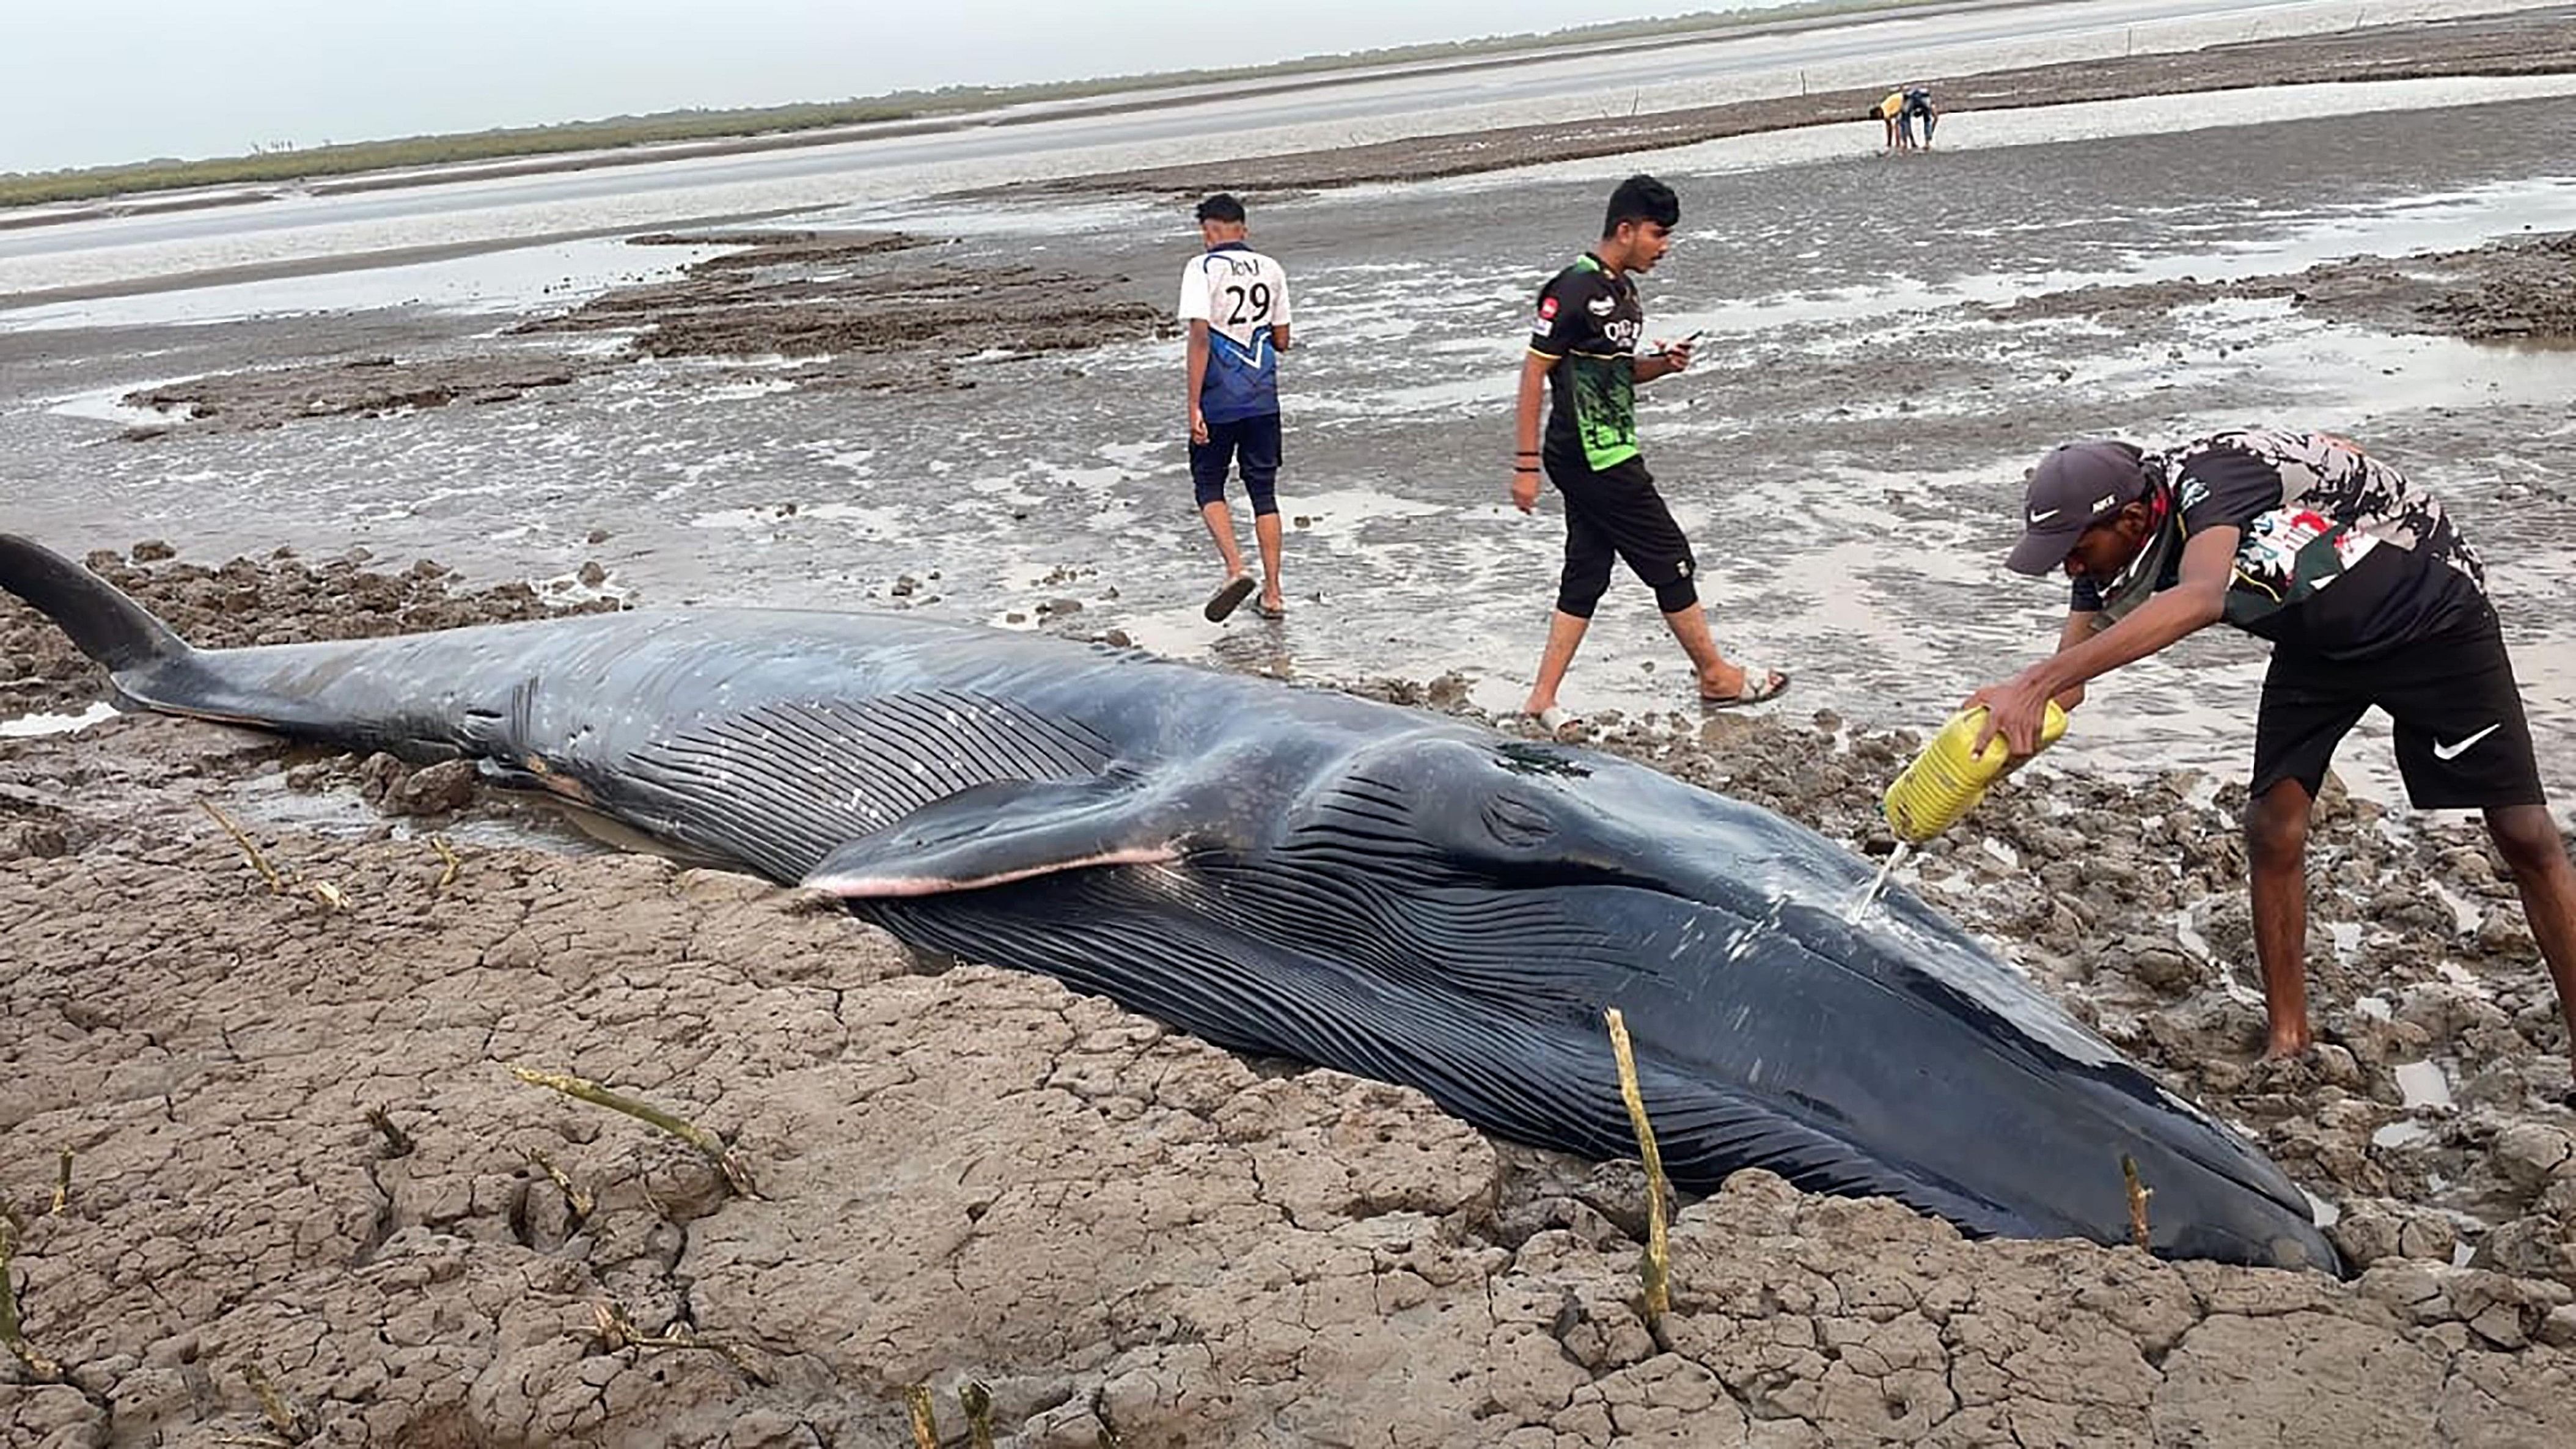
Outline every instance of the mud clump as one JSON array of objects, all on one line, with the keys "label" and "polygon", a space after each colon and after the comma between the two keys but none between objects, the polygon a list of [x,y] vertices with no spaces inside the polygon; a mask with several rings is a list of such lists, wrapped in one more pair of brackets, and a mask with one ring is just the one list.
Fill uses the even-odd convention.
[{"label": "mud clump", "polygon": [[[1977,1242],[1890,1203],[1805,1196],[1756,1171],[1681,1209],[1672,1227],[1672,1310],[1650,1323],[1638,1307],[1643,1188],[1633,1163],[1585,1163],[1484,1138],[1409,1090],[1229,1053],[1034,975],[925,962],[816,894],[652,858],[418,839],[406,819],[354,832],[260,823],[274,785],[443,800],[435,773],[347,757],[318,763],[239,730],[149,715],[0,745],[0,841],[50,832],[60,848],[0,854],[0,1191],[21,1221],[12,1274],[26,1345],[63,1369],[60,1382],[0,1359],[0,1439],[40,1444],[212,1443],[278,1433],[271,1403],[313,1443],[909,1443],[905,1389],[927,1385],[954,1437],[967,1384],[988,1393],[996,1442],[1024,1449],[1265,1442],[1507,1445],[1993,1443],[2403,1446],[2576,1443],[2576,1123],[2538,1090],[2565,1061],[2530,953],[2497,955],[2449,909],[2420,919],[2370,902],[2429,889],[2510,911],[2474,838],[2422,826],[2392,835],[2365,802],[2330,797],[2314,848],[2336,860],[2318,929],[2365,911],[2362,952],[2321,958],[2314,985],[2329,1057],[2257,1071],[2238,993],[2250,964],[2212,917],[2243,890],[2227,791],[2185,776],[2121,783],[2025,771],[1905,875],[2184,1091],[2252,1127],[2314,1189],[2339,1201],[2356,1280],[2185,1263],[2074,1242]],[[1601,724],[1595,743],[1859,841],[1875,832],[1875,790],[1915,741],[1842,724],[1660,714]],[[313,627],[311,596],[404,598],[434,578],[268,562],[146,568],[101,560],[159,607],[187,605],[246,641]],[[759,1197],[730,1191],[705,1155],[635,1120],[522,1083],[509,1067],[578,1074],[713,1133],[755,1167]],[[2395,1072],[2430,1060],[2459,1081],[2457,1106],[2409,1107]],[[1456,678],[1369,689],[1471,715]],[[276,890],[198,803],[223,807],[293,890]],[[51,649],[40,669],[68,697],[78,671]],[[221,610],[200,589],[255,590],[256,603]]]},{"label": "mud clump", "polygon": [[[379,416],[464,402],[474,404],[515,401],[533,390],[565,387],[599,366],[598,362],[559,355],[398,359],[387,356],[299,364],[200,377],[125,394],[123,404],[178,415],[189,427],[240,430],[276,428],[298,419],[348,415]],[[128,429],[123,435],[130,442],[167,437],[169,426],[149,425]]]},{"label": "mud clump", "polygon": [[2576,337],[2576,234],[2565,234],[2500,245],[2492,249],[2502,262],[2469,279],[2472,285],[2427,303],[2418,310],[2426,317],[2472,339],[2535,339]]},{"label": "mud clump", "polygon": [[2299,311],[2381,330],[2458,336],[2474,340],[2533,340],[2576,337],[2576,233],[2505,239],[2468,249],[2422,252],[2399,258],[2357,257],[2316,264],[2300,272],[2208,282],[2185,279],[2085,286],[1984,306],[1979,310],[1996,320],[2025,321],[2071,317],[2123,319],[2221,300],[2288,299]]},{"label": "mud clump", "polygon": [[[1026,354],[1086,349],[1112,339],[1163,335],[1172,325],[1160,304],[1148,301],[1129,279],[1020,264],[972,265],[937,259],[938,242],[908,234],[797,232],[769,235],[742,249],[694,263],[678,281],[617,289],[560,315],[518,325],[516,333],[633,331],[632,351],[646,357],[783,357],[824,360],[782,374],[798,386],[921,387],[971,384],[956,364],[984,353]],[[659,235],[636,240],[656,242],[703,240]]]}]

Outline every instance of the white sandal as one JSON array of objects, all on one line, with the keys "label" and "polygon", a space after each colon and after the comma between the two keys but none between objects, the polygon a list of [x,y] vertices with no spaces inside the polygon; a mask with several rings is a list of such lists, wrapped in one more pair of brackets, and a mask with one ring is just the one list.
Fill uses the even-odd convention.
[{"label": "white sandal", "polygon": [[1779,697],[1791,684],[1791,676],[1786,672],[1746,660],[1742,665],[1742,681],[1735,697],[1729,698],[1702,694],[1701,703],[1709,709],[1726,709],[1761,703]]}]

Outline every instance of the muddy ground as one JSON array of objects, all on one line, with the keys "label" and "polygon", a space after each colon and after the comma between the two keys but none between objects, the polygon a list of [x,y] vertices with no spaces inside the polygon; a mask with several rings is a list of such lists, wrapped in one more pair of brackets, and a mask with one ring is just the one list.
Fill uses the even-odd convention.
[{"label": "muddy ground", "polygon": [[[472,352],[406,357],[385,354],[212,374],[133,391],[123,401],[205,430],[271,429],[298,420],[519,400],[535,389],[562,387],[633,358],[725,357],[793,360],[798,387],[922,390],[976,385],[956,375],[961,362],[983,356],[1067,351],[1171,333],[1175,324],[1136,294],[1129,277],[1027,265],[962,265],[937,259],[938,240],[897,233],[785,231],[636,235],[632,244],[734,248],[688,265],[676,281],[614,289],[562,312],[521,323]],[[603,334],[618,340],[611,352],[549,345],[555,338]],[[125,430],[125,439],[144,443],[168,436],[168,426],[145,423]]]},{"label": "muddy ground", "polygon": [[[680,281],[613,289],[568,311],[523,322],[475,351],[409,358],[384,354],[211,374],[127,393],[122,401],[204,430],[272,429],[300,420],[516,401],[636,358],[709,357],[790,362],[778,380],[801,391],[856,387],[912,393],[978,386],[970,361],[1084,351],[1111,342],[1170,335],[1176,328],[1133,274],[1063,267],[921,260],[940,243],[904,234],[839,235],[805,231],[724,236],[742,249],[690,264]],[[2539,341],[2576,337],[2576,234],[2550,234],[2403,256],[2342,258],[2292,273],[2210,282],[2185,280],[2079,287],[1974,309],[2000,322],[2082,317],[2133,322],[2210,301],[2286,298],[2301,312],[2372,328],[2488,340]],[[621,340],[614,352],[555,350],[546,340],[566,334],[606,334]],[[171,436],[169,424],[127,426],[125,440],[151,443]],[[646,246],[675,240],[658,234],[633,239]]]},{"label": "muddy ground", "polygon": [[2047,293],[1985,308],[1999,322],[2072,317],[2118,320],[2216,301],[2286,298],[2300,311],[2388,332],[2452,335],[2483,341],[2541,341],[2576,337],[2576,233],[2511,238],[2471,248],[2421,252],[2401,257],[2355,257],[2317,264],[2299,272],[2215,282],[2189,280],[2098,285]]},{"label": "muddy ground", "polygon": [[[2232,773],[2104,776],[2046,757],[1898,878],[1984,934],[2127,1053],[2249,1131],[2330,1208],[2354,1281],[2183,1264],[2079,1244],[1975,1243],[1895,1207],[1800,1196],[1754,1173],[1678,1216],[1673,1311],[1648,1323],[1634,1267],[1645,1230],[1641,1174],[1492,1142],[1398,1089],[1225,1053],[1034,977],[931,963],[800,892],[610,849],[458,770],[311,752],[212,726],[142,716],[0,745],[0,1176],[22,1357],[0,1357],[0,1443],[909,1444],[904,1389],[931,1387],[949,1443],[968,1442],[959,1389],[984,1385],[1000,1443],[1033,1446],[1280,1444],[2552,1445],[2576,1442],[2576,1141],[2563,1026],[2511,889],[2475,828],[2330,792],[2318,824],[2311,976],[2322,1047],[2303,1062],[2264,1066]],[[1024,426],[1097,439],[1141,434],[1099,401],[1127,364],[1085,349],[1165,329],[1168,238],[1016,256],[936,236],[799,230],[740,235],[684,277],[495,330],[391,313],[230,330],[253,360],[142,389],[131,379],[224,349],[164,332],[11,354],[29,391],[117,385],[168,425],[11,416],[12,527],[143,545],[91,561],[203,644],[419,629],[705,594],[900,607],[949,607],[1072,634],[1154,624],[1142,563],[1177,550],[1133,529],[1095,557],[1068,526],[1026,576],[977,569],[934,512],[906,512],[896,537],[773,557],[727,533],[693,573],[668,510],[812,517],[863,492],[762,444],[831,445],[842,402],[888,405],[848,432],[902,457],[909,419],[991,451]],[[2207,303],[2270,299],[2362,329],[2543,339],[2571,332],[2567,239],[2542,236],[2208,282],[2178,279],[1957,304],[2006,322],[2072,319],[2193,352],[2184,405],[2243,388],[2175,318]],[[2097,396],[2028,397],[2015,379],[2098,360],[2064,341],[2037,361],[1975,329],[1916,341],[1976,408],[1915,410],[1859,345],[1727,359],[1703,417],[1787,420],[1807,461],[1866,456],[1895,476],[2075,428]],[[1916,739],[1881,727],[1918,702],[1846,722],[1797,693],[1760,720],[1610,712],[1607,640],[1578,672],[1593,742],[1781,811],[1865,852],[1886,849],[1875,800]],[[1191,645],[1225,666],[1313,677],[1317,660],[1378,655],[1371,605],[1459,620],[1476,602],[1398,538],[1393,562],[1298,621]],[[79,712],[106,684],[48,624],[0,605],[0,715]],[[2448,53],[2481,72],[2567,52],[2570,14],[2552,10],[2498,40],[2443,26],[2365,37],[2337,78]],[[513,1077],[510,1066],[581,1074],[721,1132],[754,1179],[748,1196],[675,1138]],[[2389,416],[2371,437],[2453,464],[2564,403]],[[2497,558],[2546,558],[2554,520],[2499,500],[2567,495],[2532,449],[2470,510]],[[1953,248],[2034,195],[2028,170],[1945,155]],[[649,424],[742,384],[825,397],[691,439]],[[1407,470],[1373,424],[1299,433],[1308,478]],[[2150,153],[2190,179],[2256,169],[2269,140],[2215,132]],[[1849,645],[1800,660],[1802,691],[1918,687],[1924,663],[1883,678]],[[1025,484],[960,527],[1085,518],[1092,495]],[[2357,146],[2416,136],[2435,177],[2466,123],[2435,116],[2342,124]],[[1444,229],[1502,223],[1450,201],[1436,224],[1381,207],[1388,247],[1437,256]],[[1473,714],[1469,677],[1348,680],[1378,698]],[[1730,269],[1766,264],[1831,212],[1771,211]],[[1278,161],[1268,189],[1375,175],[1361,152]],[[2200,57],[2093,69],[2119,94],[2208,74]],[[454,549],[556,575],[538,586],[467,587]],[[344,531],[433,540],[386,554],[268,548]],[[1931,582],[1902,568],[1945,634],[1989,600]],[[2324,36],[2276,46],[2238,85],[2342,53]],[[1740,483],[1783,467],[1738,430],[1715,435]],[[1368,363],[1446,381],[1453,357],[1418,344]],[[250,560],[185,547],[209,529],[263,533]],[[1890,487],[1885,514],[1912,528],[1951,510]],[[1427,457],[1471,457],[1485,438],[1420,428]],[[1851,178],[1808,172],[1797,190],[1838,203]],[[736,473],[759,492],[694,494],[696,476]],[[926,277],[942,302],[920,326],[903,304]],[[1952,111],[1983,103],[1965,78],[1942,84]],[[1095,369],[1089,388],[1011,389]],[[1478,164],[1536,159],[1519,136]]]},{"label": "muddy ground", "polygon": [[[2260,86],[2464,75],[2546,74],[2576,69],[2576,5],[2567,7],[2244,42],[2187,52],[2074,62],[1942,77],[1905,77],[1932,88],[1945,114]],[[1286,155],[1106,173],[1054,183],[1067,191],[1165,191],[1184,196],[1219,189],[1269,193],[1379,181],[1406,181],[1679,146],[1731,136],[1851,121],[1879,103],[1887,87],[1874,86],[1623,117],[1615,115]]]},{"label": "muddy ground", "polygon": [[[2115,1043],[2251,1132],[2333,1210],[2357,1279],[2178,1263],[2077,1243],[1975,1243],[1892,1205],[1804,1197],[1755,1172],[1677,1216],[1672,1311],[1648,1323],[1635,1270],[1644,1228],[1640,1174],[1489,1141],[1405,1090],[1227,1054],[1036,977],[927,963],[813,895],[587,846],[450,768],[321,755],[215,725],[133,716],[67,735],[0,741],[1,1197],[17,1215],[12,1275],[26,1361],[0,1364],[0,1418],[11,1444],[909,1443],[904,1389],[927,1384],[954,1443],[969,1430],[957,1393],[983,1391],[1001,1444],[1504,1444],[2545,1445],[2576,1437],[2576,1141],[2562,1028],[2520,913],[2482,841],[2330,794],[2320,820],[2314,980],[2322,1047],[2309,1061],[2263,1067],[2230,785],[2016,780],[1910,875],[1930,900],[1993,937]],[[92,561],[187,632],[226,642],[530,617],[548,606],[529,589],[452,590],[437,565],[167,560],[158,546]],[[1874,796],[1915,741],[1822,719],[1716,720],[1594,717],[1595,743],[1781,810],[1863,850],[1885,849]],[[14,603],[0,614],[14,707],[97,699],[104,680]],[[754,1193],[673,1137],[513,1077],[510,1067],[578,1074],[723,1134]],[[1457,709],[1458,681],[1378,681],[1363,693]],[[2408,1106],[2398,1086],[2433,1063],[2452,1100]]]},{"label": "muddy ground", "polygon": [[[131,392],[126,404],[215,428],[267,428],[302,419],[510,401],[596,373],[624,358],[786,359],[797,389],[934,390],[977,386],[966,362],[1067,352],[1172,333],[1165,280],[1102,267],[943,257],[955,238],[787,229],[635,235],[634,245],[732,246],[671,282],[616,289],[558,314],[529,320],[473,350],[414,356],[382,354],[212,374]],[[2221,45],[2203,50],[1930,78],[1945,111],[1962,112],[2309,82],[2556,73],[2576,68],[2576,5]],[[1680,146],[1729,136],[1851,121],[1883,93],[1875,88],[1262,157],[1072,177],[1005,189],[1014,200],[1057,192],[1195,195],[1224,188],[1254,196],[1430,178]],[[2558,240],[2326,264],[2300,276],[2076,290],[1995,311],[2004,320],[2286,296],[2321,316],[2488,340],[2576,336],[2576,241]],[[623,341],[615,353],[548,345],[561,335],[605,334]],[[137,442],[166,436],[163,426],[128,428]]]}]

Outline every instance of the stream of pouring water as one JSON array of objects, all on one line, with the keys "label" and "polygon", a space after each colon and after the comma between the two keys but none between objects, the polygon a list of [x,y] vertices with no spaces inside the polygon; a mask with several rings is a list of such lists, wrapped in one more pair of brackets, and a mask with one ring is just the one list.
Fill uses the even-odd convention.
[{"label": "stream of pouring water", "polygon": [[1876,901],[1890,878],[1893,871],[1909,852],[1910,844],[1899,840],[1867,889],[1846,913],[1846,923],[1857,924]]}]

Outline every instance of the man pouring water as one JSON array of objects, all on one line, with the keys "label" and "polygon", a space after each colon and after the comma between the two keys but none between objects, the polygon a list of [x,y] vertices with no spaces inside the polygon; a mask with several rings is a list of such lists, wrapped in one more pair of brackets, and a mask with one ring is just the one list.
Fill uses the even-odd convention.
[{"label": "man pouring water", "polygon": [[2061,566],[2073,588],[2057,652],[1966,700],[1989,711],[1978,745],[1999,734],[2016,755],[2036,750],[2046,704],[2080,704],[2086,683],[2221,620],[2274,643],[2258,709],[2245,829],[2256,952],[2262,968],[2271,1057],[2297,1056],[2311,1045],[2303,971],[2307,917],[2305,854],[2312,805],[2339,742],[2371,705],[2395,720],[2395,753],[2410,801],[2421,809],[2478,808],[2511,873],[2554,983],[2576,1055],[2576,873],[2547,804],[2517,686],[2479,557],[2437,503],[2392,466],[2346,440],[2318,432],[2249,429],[2224,432],[2157,453],[2114,441],[2069,442],[2046,455],[2028,479],[2012,570],[2037,577]]}]

